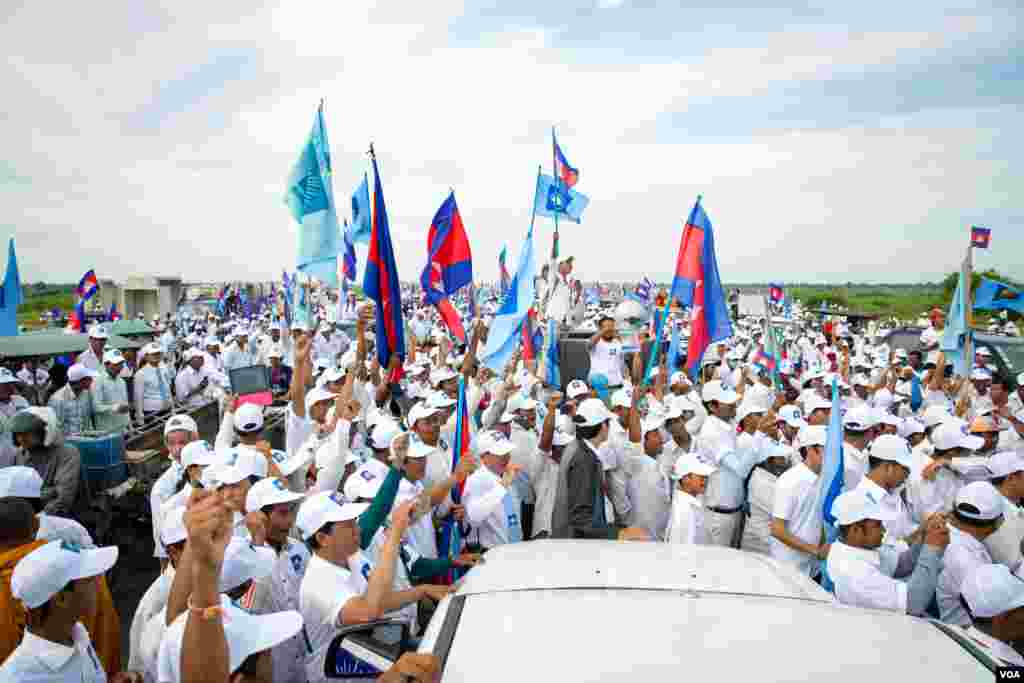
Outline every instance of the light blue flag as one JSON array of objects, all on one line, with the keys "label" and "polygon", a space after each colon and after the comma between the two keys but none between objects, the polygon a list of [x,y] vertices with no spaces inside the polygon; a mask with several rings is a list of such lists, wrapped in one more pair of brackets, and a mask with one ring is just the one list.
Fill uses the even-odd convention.
[{"label": "light blue flag", "polygon": [[589,203],[589,198],[555,181],[553,177],[543,174],[539,174],[536,188],[534,210],[537,215],[562,218],[580,224],[582,214]]},{"label": "light blue flag", "polygon": [[969,262],[966,258],[961,269],[960,276],[949,307],[940,347],[944,354],[946,359],[954,365],[954,373],[965,378],[970,371],[972,358],[969,358],[966,349],[970,332],[967,320],[969,308],[968,294],[969,290],[969,275],[970,269]]},{"label": "light blue flag", "polygon": [[535,289],[534,280],[536,272],[531,225],[519,255],[518,267],[509,288],[509,292],[490,327],[486,346],[479,359],[483,365],[497,372],[503,372],[505,366],[521,341],[521,327],[535,298]]},{"label": "light blue flag", "polygon": [[546,352],[545,381],[546,384],[557,388],[561,386],[560,363],[560,350],[558,340],[558,329],[556,321],[553,318],[548,320],[547,348]]},{"label": "light blue flag", "polygon": [[372,234],[371,217],[371,208],[367,176],[365,175],[353,194],[351,200],[351,220],[350,232],[353,243],[368,243]]},{"label": "light blue flag", "polygon": [[[826,542],[831,544],[838,536],[838,528],[835,517],[832,513],[832,507],[835,500],[842,492],[844,481],[843,428],[841,401],[838,389],[837,379],[833,377],[832,388],[832,403],[829,423],[827,429],[823,460],[818,482],[817,499],[817,511],[821,515]],[[827,574],[825,561],[821,561],[821,568],[825,590],[831,590],[831,581]]]},{"label": "light blue flag", "polygon": [[285,201],[298,225],[298,252],[296,269],[320,280],[329,286],[338,287],[337,257],[340,232],[332,192],[330,153],[321,105],[317,111],[313,127],[299,157],[289,176]]},{"label": "light blue flag", "polygon": [[0,294],[0,336],[13,336],[19,333],[17,321],[17,307],[23,303],[23,294],[15,251],[13,237],[9,242],[9,252],[7,268]]},{"label": "light blue flag", "polygon": [[670,376],[679,369],[678,367],[680,352],[680,335],[678,326],[672,322],[672,330],[670,344],[667,355],[667,369]]}]

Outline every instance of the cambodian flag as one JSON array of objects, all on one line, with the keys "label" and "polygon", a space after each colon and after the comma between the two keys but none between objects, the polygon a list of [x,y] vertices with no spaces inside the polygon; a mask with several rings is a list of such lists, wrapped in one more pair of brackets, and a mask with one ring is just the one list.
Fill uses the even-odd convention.
[{"label": "cambodian flag", "polygon": [[782,286],[778,284],[769,284],[769,296],[772,303],[782,302],[784,295]]},{"label": "cambodian flag", "polygon": [[566,188],[571,188],[579,181],[579,171],[568,163],[555,137],[554,129],[552,129],[554,168],[555,177],[559,179]]},{"label": "cambodian flag", "polygon": [[543,331],[538,328],[536,324],[536,310],[531,307],[523,322],[522,329],[522,347],[523,345],[522,358],[523,361],[531,361],[536,359],[538,353],[541,349],[543,342]]},{"label": "cambodian flag", "polygon": [[716,261],[712,224],[701,206],[699,196],[684,228],[679,249],[671,294],[681,305],[690,307],[691,317],[691,333],[687,353],[687,368],[690,375],[696,377],[704,352],[711,343],[724,339],[732,335],[732,327]]},{"label": "cambodian flag", "polygon": [[991,236],[991,229],[978,226],[972,226],[971,231],[971,246],[978,248],[988,249],[989,247]]},{"label": "cambodian flag", "polygon": [[[377,357],[381,367],[387,367],[392,354],[398,354],[401,359],[405,358],[404,326],[401,303],[401,291],[381,182],[375,155],[372,159],[375,180],[374,205],[371,236],[363,286],[366,295],[376,303],[376,325],[375,329]],[[401,379],[403,363],[399,363],[394,374],[388,380],[393,383]]]},{"label": "cambodian flag", "polygon": [[82,301],[86,301],[96,294],[99,289],[99,283],[94,271],[90,268],[82,277],[76,289],[76,293]]},{"label": "cambodian flag", "polygon": [[467,340],[460,318],[449,300],[457,291],[472,282],[472,257],[469,243],[453,192],[451,192],[434,216],[428,234],[428,263],[422,272],[420,281],[427,302],[436,307],[449,330],[462,342]]},{"label": "cambodian flag", "polygon": [[79,300],[72,309],[69,321],[71,329],[77,332],[83,332],[85,329],[85,319],[84,300]]},{"label": "cambodian flag", "polygon": [[[454,472],[463,457],[471,457],[471,424],[469,418],[464,375],[458,377],[458,395],[456,411],[456,426],[452,450],[451,471]],[[459,555],[462,544],[463,533],[459,522],[453,517],[448,517],[442,526],[440,556],[454,559]],[[463,481],[453,488],[450,493],[453,503],[457,505],[461,503],[465,482]],[[454,583],[464,571],[454,566],[445,577],[448,583]]]},{"label": "cambodian flag", "polygon": [[116,308],[116,304],[112,303],[109,310],[108,314],[108,318],[111,322],[120,320],[122,316],[119,313]]},{"label": "cambodian flag", "polygon": [[343,233],[343,244],[344,252],[342,258],[342,272],[343,280],[355,281],[356,277],[357,263],[356,254],[354,250],[354,243],[350,228],[347,226]]}]

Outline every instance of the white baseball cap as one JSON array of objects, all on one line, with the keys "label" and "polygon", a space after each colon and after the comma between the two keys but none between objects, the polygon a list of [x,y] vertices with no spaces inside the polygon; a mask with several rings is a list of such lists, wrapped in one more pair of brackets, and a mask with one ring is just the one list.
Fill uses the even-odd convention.
[{"label": "white baseball cap", "polygon": [[696,474],[702,476],[710,476],[718,468],[702,460],[695,453],[688,453],[679,457],[674,464],[671,477],[675,480],[679,480],[690,474]]},{"label": "white baseball cap", "polygon": [[870,445],[869,456],[879,459],[898,463],[909,470],[913,468],[913,461],[908,443],[903,438],[890,434],[884,434],[876,438]]},{"label": "white baseball cap", "polygon": [[738,394],[734,391],[724,388],[720,380],[713,380],[706,383],[702,393],[702,399],[705,403],[713,401],[726,404],[733,404],[737,402],[739,398]]},{"label": "white baseball cap", "polygon": [[566,394],[569,399],[574,399],[580,396],[587,395],[591,392],[587,384],[583,381],[579,379],[575,379],[570,381],[566,389]]},{"label": "white baseball cap", "polygon": [[407,458],[418,459],[426,458],[431,454],[439,450],[436,446],[430,446],[417,437],[410,439],[409,447],[406,456]]},{"label": "white baseball cap", "polygon": [[430,383],[435,386],[437,386],[441,383],[456,378],[457,374],[448,367],[441,367],[430,373]]},{"label": "white baseball cap", "polygon": [[898,428],[898,434],[904,438],[909,438],[912,434],[924,433],[925,429],[924,425],[917,418],[909,418],[902,421],[902,423]]},{"label": "white baseball cap", "polygon": [[256,477],[260,479],[267,477],[269,466],[264,454],[251,448],[240,445],[229,450],[227,468],[218,473],[218,480],[225,485],[236,484],[249,477]]},{"label": "white baseball cap", "polygon": [[336,399],[338,395],[322,387],[315,387],[307,393],[305,400],[306,409],[307,413],[316,404],[325,401]]},{"label": "white baseball cap", "polygon": [[808,426],[806,421],[803,418],[803,414],[798,405],[788,404],[781,407],[778,412],[779,420],[783,421],[791,427],[798,429]]},{"label": "white baseball cap", "polygon": [[0,384],[9,383],[18,383],[19,381],[15,376],[9,369],[0,367]]},{"label": "white baseball cap", "polygon": [[103,355],[103,364],[115,364],[124,363],[125,359],[122,353],[117,349],[107,349]]},{"label": "white baseball cap", "polygon": [[442,391],[434,391],[429,394],[426,400],[427,405],[433,408],[442,409],[456,405],[457,401],[451,398]]},{"label": "white baseball cap", "polygon": [[976,450],[984,446],[984,438],[970,434],[967,423],[955,418],[950,418],[949,420],[940,424],[935,428],[930,439],[936,450],[943,451],[955,448],[963,448],[969,450]]},{"label": "white baseball cap", "polygon": [[927,408],[922,416],[926,427],[933,427],[944,422],[954,419],[947,409],[940,405],[932,405]]},{"label": "white baseball cap", "polygon": [[623,388],[616,391],[612,394],[610,402],[612,408],[630,408],[632,405],[632,394],[631,390]]},{"label": "white baseball cap", "polygon": [[825,446],[827,439],[827,430],[825,426],[811,426],[809,425],[800,429],[797,435],[795,445],[798,450],[810,446]]},{"label": "white baseball cap", "polygon": [[641,421],[641,433],[642,437],[652,431],[656,431],[664,426],[665,420],[662,418],[655,416],[649,416]]},{"label": "white baseball cap", "polygon": [[284,351],[280,345],[272,345],[267,352],[267,357],[270,358],[279,358],[279,359],[284,357]]},{"label": "white baseball cap", "polygon": [[349,503],[338,493],[325,491],[308,496],[299,508],[296,518],[296,527],[304,541],[312,537],[326,524],[332,522],[343,522],[355,519],[368,509],[369,504]]},{"label": "white baseball cap", "polygon": [[87,378],[93,378],[97,377],[98,373],[77,362],[69,368],[67,376],[69,382],[77,382]]},{"label": "white baseball cap", "polygon": [[207,466],[220,462],[222,460],[214,450],[210,447],[209,443],[203,440],[196,440],[185,445],[182,449],[180,455],[180,464],[186,469],[192,465]]},{"label": "white baseball cap", "polygon": [[576,424],[584,426],[594,426],[599,425],[615,417],[605,406],[601,399],[591,398],[581,402],[576,411]]},{"label": "white baseball cap", "polygon": [[479,455],[487,454],[498,455],[500,456],[510,454],[515,448],[514,444],[501,433],[493,430],[489,430],[481,433],[477,438],[477,451]]},{"label": "white baseball cap", "polygon": [[673,386],[678,384],[687,385],[693,384],[692,383],[686,373],[682,371],[675,371],[670,377],[669,386]]},{"label": "white baseball cap", "polygon": [[327,383],[333,383],[342,381],[345,376],[345,370],[338,367],[327,367],[323,375],[323,381]]},{"label": "white baseball cap", "polygon": [[214,336],[208,336],[204,341],[204,345],[208,347],[211,346],[220,346],[220,342],[218,338]]},{"label": "white baseball cap", "polygon": [[844,429],[849,431],[860,432],[865,431],[871,427],[873,420],[869,409],[864,405],[858,405],[846,413],[842,418]]},{"label": "white baseball cap", "polygon": [[[224,610],[224,632],[228,648],[230,673],[234,673],[250,655],[270,649],[292,637],[301,630],[303,623],[301,615],[295,611],[286,611],[263,615],[254,615],[234,606],[229,598],[221,595],[221,605]],[[181,662],[185,628],[188,618],[187,610],[177,618],[167,629],[161,642],[157,662],[159,680],[178,683],[182,680]]]},{"label": "white baseball cap", "polygon": [[252,512],[261,509],[266,506],[292,502],[302,499],[304,495],[289,490],[282,479],[274,477],[263,479],[252,486],[246,495],[246,512]]},{"label": "white baseball cap", "polygon": [[372,448],[378,450],[389,450],[393,437],[404,432],[399,424],[390,418],[384,418],[378,420],[373,426],[371,431],[369,440]]},{"label": "white baseball cap", "polygon": [[[986,466],[990,473],[990,478],[1002,478],[1014,473],[1024,471],[1024,456],[1017,451],[1007,451],[998,452],[992,455],[986,462]],[[0,476],[4,470],[0,468]]]},{"label": "white baseball cap", "polygon": [[46,603],[71,582],[104,574],[117,562],[118,548],[113,546],[90,549],[83,549],[66,541],[54,541],[35,549],[18,562],[11,577],[11,591],[13,597],[23,602],[27,608],[34,609]]},{"label": "white baseball cap", "polygon": [[194,419],[187,415],[174,415],[167,420],[164,427],[164,437],[174,431],[185,431],[191,433],[198,433],[198,428]]},{"label": "white baseball cap", "polygon": [[804,403],[805,412],[809,415],[815,410],[820,409],[832,409],[832,403],[818,395],[815,394],[807,399]]},{"label": "white baseball cap", "polygon": [[975,368],[970,374],[970,379],[973,381],[987,381],[992,379],[992,376],[990,372],[984,369],[980,368]]},{"label": "white baseball cap", "polygon": [[263,410],[262,406],[251,403],[244,403],[235,410],[234,417],[234,427],[238,432],[247,433],[257,432],[263,428],[264,422]]},{"label": "white baseball cap", "polygon": [[153,354],[162,354],[163,350],[161,346],[154,342],[145,345],[141,350],[141,354],[145,356]]},{"label": "white baseball cap", "polygon": [[439,409],[427,405],[426,401],[419,401],[410,410],[406,418],[406,422],[410,428],[414,427],[417,421],[423,419],[428,418],[437,413]]},{"label": "white baseball cap", "polygon": [[832,508],[832,512],[840,526],[844,526],[868,519],[872,519],[884,522],[894,519],[894,514],[879,503],[872,501],[864,491],[856,489],[842,494],[835,499]]},{"label": "white baseball cap", "polygon": [[1024,607],[1024,581],[1013,575],[1004,564],[986,563],[969,570],[961,584],[960,593],[970,609],[971,615],[981,619],[988,619]]},{"label": "white baseball cap", "polygon": [[561,447],[569,444],[574,440],[574,436],[565,431],[560,427],[556,427],[552,437],[552,445]]},{"label": "white baseball cap", "polygon": [[33,468],[26,466],[12,466],[0,468],[0,498],[40,498],[43,484],[42,478]]},{"label": "white baseball cap", "polygon": [[955,497],[954,512],[968,519],[983,521],[988,521],[996,519],[1004,514],[1004,500],[1001,494],[988,481],[977,481],[962,487]]},{"label": "white baseball cap", "polygon": [[506,409],[509,412],[515,413],[519,411],[527,411],[536,409],[538,405],[536,401],[518,392],[507,400]]},{"label": "white baseball cap", "polygon": [[166,513],[160,526],[160,540],[164,547],[178,543],[187,539],[187,530],[184,521],[184,516],[186,512],[186,506],[176,506]]}]

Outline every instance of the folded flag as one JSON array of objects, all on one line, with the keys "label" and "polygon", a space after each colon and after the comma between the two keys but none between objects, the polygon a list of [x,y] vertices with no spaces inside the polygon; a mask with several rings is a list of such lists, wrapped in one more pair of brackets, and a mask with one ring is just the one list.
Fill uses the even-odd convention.
[{"label": "folded flag", "polygon": [[982,277],[975,291],[974,310],[1009,310],[1024,314],[1024,292],[1007,284]]},{"label": "folded flag", "polygon": [[82,301],[87,301],[93,297],[99,289],[99,284],[96,276],[94,270],[90,269],[81,278],[76,289],[76,293]]},{"label": "folded flag", "polygon": [[[837,520],[832,511],[834,501],[842,492],[844,484],[844,467],[842,405],[838,389],[838,380],[834,377],[832,381],[830,418],[826,434],[826,441],[820,473],[816,486],[815,511],[819,516],[827,543],[833,542],[838,536]],[[832,581],[828,576],[825,561],[822,561],[821,566],[826,585]]]},{"label": "folded flag", "polygon": [[691,315],[691,333],[687,350],[687,368],[692,377],[696,377],[703,356],[709,344],[732,336],[732,326],[717,266],[712,225],[702,206],[699,196],[683,230],[670,297],[677,299],[681,305],[689,307]]},{"label": "folded flag", "polygon": [[568,163],[555,137],[554,129],[552,129],[552,134],[554,165],[555,176],[559,179],[562,185],[566,188],[572,188],[578,182],[579,176],[579,171]]},{"label": "folded flag", "polygon": [[13,336],[19,334],[19,329],[17,321],[17,307],[22,304],[24,298],[14,244],[14,240],[12,237],[9,242],[9,251],[7,268],[0,292],[0,336]]},{"label": "folded flag", "polygon": [[[375,155],[372,159],[375,180],[374,205],[371,236],[363,286],[365,293],[376,305],[376,319],[375,336],[378,362],[382,368],[388,366],[392,354],[397,354],[404,361],[406,349],[401,301],[401,290],[381,182]],[[399,363],[394,374],[387,380],[392,383],[401,380],[403,364]]]},{"label": "folded flag", "polygon": [[987,249],[989,248],[991,236],[991,229],[978,226],[971,226],[971,246],[978,248]]},{"label": "folded flag", "polygon": [[589,199],[584,195],[564,186],[561,182],[546,174],[539,174],[536,188],[534,210],[537,215],[552,217],[559,217],[580,224],[582,214],[589,203]]}]

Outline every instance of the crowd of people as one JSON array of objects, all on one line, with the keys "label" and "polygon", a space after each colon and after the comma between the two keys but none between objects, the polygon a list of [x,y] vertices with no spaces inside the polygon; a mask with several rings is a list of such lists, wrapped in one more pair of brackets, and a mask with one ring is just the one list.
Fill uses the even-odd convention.
[{"label": "crowd of people", "polygon": [[[479,361],[487,336],[487,310],[467,321],[467,344],[454,343],[432,311],[414,306],[408,319],[409,351],[381,362],[373,351],[373,304],[347,307],[356,325],[353,340],[329,322],[295,323],[287,332],[271,320],[188,320],[142,350],[140,367],[130,367],[121,351],[106,348],[102,328],[90,334],[90,348],[68,369],[68,385],[42,405],[29,405],[0,372],[0,408],[9,459],[0,463],[0,576],[7,591],[0,682],[25,680],[210,681],[324,681],[330,642],[340,629],[385,617],[402,620],[414,636],[422,633],[434,608],[488,552],[501,545],[547,538],[598,539],[721,546],[764,555],[824,585],[842,604],[934,618],[956,627],[998,662],[1024,666],[1018,643],[1024,642],[1024,514],[1024,378],[999,373],[984,351],[975,355],[967,377],[950,377],[936,327],[929,327],[910,351],[890,348],[876,330],[855,333],[839,322],[826,328],[798,314],[786,327],[777,364],[765,362],[765,320],[736,319],[734,336],[710,347],[695,373],[625,351],[614,310],[590,309],[589,374],[557,387],[545,386],[536,358],[520,352],[496,372]],[[125,668],[104,575],[117,561],[117,548],[96,548],[87,530],[74,520],[79,455],[61,439],[90,427],[115,430],[207,400],[221,400],[224,414],[213,445],[201,439],[194,419],[177,413],[163,427],[170,465],[151,490],[152,531],[161,572],[126,623],[131,633]],[[276,396],[286,402],[286,448],[276,451],[263,436],[265,409],[230,394],[229,369],[267,364]],[[825,450],[842,441],[843,487],[831,509],[838,535],[828,537],[820,506]],[[582,303],[565,261],[553,264],[560,282],[541,292],[563,324]],[[406,655],[379,680],[432,680],[439,664],[430,655]],[[684,316],[672,316],[683,340],[689,336]],[[468,431],[469,452],[462,452],[460,426]]]}]

